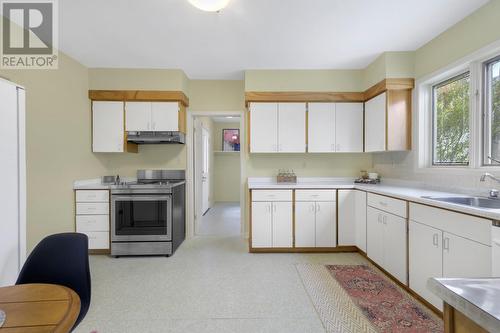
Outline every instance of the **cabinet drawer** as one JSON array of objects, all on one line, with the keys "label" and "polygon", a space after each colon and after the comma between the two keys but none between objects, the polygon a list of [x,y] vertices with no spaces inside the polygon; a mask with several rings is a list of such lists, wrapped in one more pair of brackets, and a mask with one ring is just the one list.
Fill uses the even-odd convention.
[{"label": "cabinet drawer", "polygon": [[82,232],[89,237],[89,249],[109,249],[109,232]]},{"label": "cabinet drawer", "polygon": [[77,203],[76,206],[76,214],[79,215],[105,215],[109,214],[109,203]]},{"label": "cabinet drawer", "polygon": [[298,201],[331,201],[335,202],[336,200],[336,190],[297,190],[295,194],[295,200]]},{"label": "cabinet drawer", "polygon": [[109,231],[109,215],[76,215],[76,228],[77,232],[100,231]]},{"label": "cabinet drawer", "polygon": [[367,200],[367,205],[382,210],[395,215],[405,218],[407,217],[407,205],[406,201],[396,199],[376,194],[368,193]]},{"label": "cabinet drawer", "polygon": [[252,190],[252,201],[292,201],[292,190]]},{"label": "cabinet drawer", "polygon": [[454,212],[443,209],[431,207],[419,204],[412,203],[410,206],[410,219],[417,222],[466,238],[486,245],[491,246],[491,231],[492,221],[485,219],[464,214]]},{"label": "cabinet drawer", "polygon": [[76,202],[109,202],[109,191],[107,190],[77,190],[76,193]]}]

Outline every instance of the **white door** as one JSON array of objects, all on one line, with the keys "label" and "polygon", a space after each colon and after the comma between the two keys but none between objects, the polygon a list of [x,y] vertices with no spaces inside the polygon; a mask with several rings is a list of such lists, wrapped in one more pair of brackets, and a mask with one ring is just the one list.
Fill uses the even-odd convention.
[{"label": "white door", "polygon": [[315,231],[316,235],[316,247],[336,247],[337,240],[336,237],[336,202],[316,202],[316,227]]},{"label": "white door", "polygon": [[151,106],[151,117],[152,127],[151,125],[153,131],[179,131],[179,106],[178,102],[153,102]]},{"label": "white door", "polygon": [[363,103],[336,103],[335,124],[336,128],[335,133],[335,147],[336,152],[363,152]]},{"label": "white door", "polygon": [[[0,223],[0,287],[14,284],[18,275],[22,259],[21,254],[20,243],[22,223],[21,219],[24,217],[24,213],[21,209],[21,198],[24,194],[24,190],[19,186],[24,183],[23,176],[24,138],[20,135],[24,136],[24,110],[19,109],[18,92],[18,88],[14,85],[0,79],[0,99],[1,103],[0,122],[0,150],[2,154],[2,162],[0,165],[0,170],[4,176],[0,190],[0,198],[2,215],[2,219]],[[24,240],[22,245],[26,246]]]},{"label": "white door", "polygon": [[491,277],[491,247],[485,245],[468,239],[444,232],[443,235],[443,277],[458,278]]},{"label": "white door", "polygon": [[250,107],[250,151],[253,153],[262,153],[277,152],[278,148],[278,103],[252,103]]},{"label": "white door", "polygon": [[252,202],[252,247],[257,248],[272,248],[272,202]]},{"label": "white door", "polygon": [[151,102],[126,102],[125,104],[126,122],[125,120],[126,127],[126,131],[152,131],[151,120]]},{"label": "white door", "polygon": [[355,205],[356,197],[356,190],[339,190],[338,193],[338,236],[339,246],[354,245],[356,244],[356,203]]},{"label": "white door", "polygon": [[291,248],[293,243],[293,235],[292,226],[293,222],[292,217],[292,202],[273,202],[272,205],[273,210],[272,227],[272,243],[273,247],[278,248]]},{"label": "white door", "polygon": [[278,107],[279,111],[278,116],[278,151],[281,152],[298,153],[306,151],[306,139],[305,135],[306,117],[306,103],[279,103]]},{"label": "white door", "polygon": [[325,152],[335,152],[335,103],[308,103],[308,152],[324,153]]},{"label": "white door", "polygon": [[442,277],[442,231],[410,220],[409,225],[409,287],[437,308],[442,309],[442,300],[427,288],[427,282],[430,277]]},{"label": "white door", "polygon": [[202,127],[202,178],[202,211],[204,215],[210,208],[210,181],[211,183],[210,174],[210,137],[209,132],[206,128]]},{"label": "white door", "polygon": [[383,265],[383,221],[382,212],[378,210],[368,206],[367,211],[367,253],[368,257],[380,265]]},{"label": "white door", "polygon": [[315,240],[316,235],[315,230],[315,213],[316,207],[315,202],[295,202],[295,247],[316,247]]},{"label": "white door", "polygon": [[356,246],[363,251],[366,252],[366,238],[367,210],[367,206],[366,204],[367,200],[367,196],[366,192],[357,190],[355,192],[355,218],[356,242]]},{"label": "white door", "polygon": [[407,284],[407,254],[406,219],[390,214],[383,214],[384,236],[382,241],[384,245],[384,260],[383,267],[391,274],[404,284]]},{"label": "white door", "polygon": [[386,93],[382,93],[366,102],[365,105],[365,151],[369,152],[386,151]]},{"label": "white door", "polygon": [[112,102],[94,101],[92,104],[92,115],[93,119],[92,126],[93,136],[92,138],[93,152],[124,152],[124,106],[123,102]]}]

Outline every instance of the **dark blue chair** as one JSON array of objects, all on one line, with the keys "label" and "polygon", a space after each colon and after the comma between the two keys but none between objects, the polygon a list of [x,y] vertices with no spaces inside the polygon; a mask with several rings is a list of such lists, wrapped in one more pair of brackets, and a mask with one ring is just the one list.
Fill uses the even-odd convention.
[{"label": "dark blue chair", "polygon": [[33,250],[27,259],[18,277],[16,284],[42,283],[63,285],[73,290],[80,296],[81,305],[80,312],[74,327],[78,325],[85,316],[89,308],[91,299],[91,282],[88,255],[88,238],[85,234],[77,233],[62,233],[49,236],[43,239]]}]

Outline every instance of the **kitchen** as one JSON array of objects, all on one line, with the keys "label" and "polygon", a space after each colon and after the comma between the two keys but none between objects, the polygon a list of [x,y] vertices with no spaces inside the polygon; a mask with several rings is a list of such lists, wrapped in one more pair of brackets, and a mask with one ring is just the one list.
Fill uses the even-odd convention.
[{"label": "kitchen", "polygon": [[[361,65],[308,67],[303,63],[288,64],[285,68],[271,62],[242,67],[235,77],[223,65],[233,65],[229,60],[221,63],[204,60],[206,71],[197,69],[190,57],[183,66],[163,65],[150,57],[150,66],[140,68],[133,53],[121,66],[71,45],[67,36],[83,41],[87,38],[75,26],[83,19],[74,13],[88,11],[86,4],[60,4],[65,30],[57,71],[40,71],[0,70],[1,76],[26,88],[27,222],[27,254],[48,234],[79,231],[89,235],[91,272],[93,280],[93,304],[77,331],[123,331],[149,323],[151,331],[158,331],[163,319],[177,331],[214,331],[242,326],[241,331],[331,331],[311,295],[315,295],[311,280],[325,272],[308,271],[310,265],[367,265],[431,314],[429,318],[453,312],[442,304],[443,300],[480,325],[499,325],[484,314],[495,311],[476,306],[476,313],[451,302],[448,281],[440,280],[440,285],[429,285],[428,278],[486,278],[498,275],[496,245],[499,241],[496,224],[500,218],[495,199],[487,199],[498,184],[488,176],[481,182],[483,173],[498,175],[495,159],[494,135],[484,132],[479,110],[481,103],[472,103],[467,118],[469,136],[466,141],[467,161],[462,157],[452,165],[445,165],[449,156],[444,148],[434,144],[434,138],[447,136],[432,127],[431,92],[446,99],[447,84],[469,83],[473,90],[491,73],[495,73],[498,53],[498,0],[456,4],[457,13],[448,13],[445,0],[434,9],[430,4],[421,5],[436,15],[451,15],[447,24],[443,21],[409,47],[376,49],[377,55]],[[196,232],[194,132],[196,118],[203,114],[220,117],[233,116],[239,119],[241,152],[233,158],[241,160],[235,177],[238,186],[241,234],[234,237],[201,236]],[[113,251],[113,230],[114,195],[113,191],[136,190],[134,182],[144,180],[139,170],[179,170],[186,173],[155,178],[160,183],[173,179],[185,184],[185,229],[171,254],[163,249],[152,257]],[[249,6],[245,1],[234,0],[220,13],[201,12],[184,0],[161,5],[213,28]],[[109,55],[127,54],[121,34],[103,29],[106,33],[99,42]],[[141,277],[154,286],[160,273],[174,281],[180,290],[169,285],[140,291],[136,289]],[[120,325],[117,313],[129,312],[133,301],[142,309]],[[298,176],[295,182],[276,183],[279,170]],[[401,30],[418,36],[418,28],[400,18]],[[101,184],[103,175],[121,176],[117,184]],[[185,310],[175,309],[159,299],[173,297]],[[319,16],[317,8],[292,7],[295,15],[304,10]],[[157,310],[147,313],[147,303],[137,295],[146,295]],[[353,183],[356,178],[370,178],[379,184]],[[120,290],[130,290],[122,302],[115,302]],[[123,279],[111,285],[110,274],[119,274]],[[262,20],[273,20],[272,15],[262,8]],[[217,286],[228,292],[209,292],[210,286]],[[365,3],[363,13],[379,9]],[[460,77],[466,68],[471,70],[468,78]],[[147,9],[134,7],[143,16]],[[95,26],[106,26],[100,17]],[[305,288],[302,284],[307,275],[310,279]],[[147,144],[146,140],[155,140],[161,144]],[[484,30],[492,33],[476,38]],[[132,268],[141,266],[141,275]],[[499,326],[486,326],[488,332]],[[397,40],[384,35],[383,40]]]}]

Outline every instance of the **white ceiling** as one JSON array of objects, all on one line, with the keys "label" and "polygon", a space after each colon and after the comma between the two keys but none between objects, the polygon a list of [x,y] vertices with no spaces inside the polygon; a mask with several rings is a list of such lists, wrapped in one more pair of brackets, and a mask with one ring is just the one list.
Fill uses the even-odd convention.
[{"label": "white ceiling", "polygon": [[363,69],[382,52],[415,50],[487,2],[489,0],[231,0],[229,6],[219,13],[203,12],[190,5],[187,0],[59,0],[61,49],[89,67],[156,68],[181,68],[191,79],[242,79],[244,69]]}]

